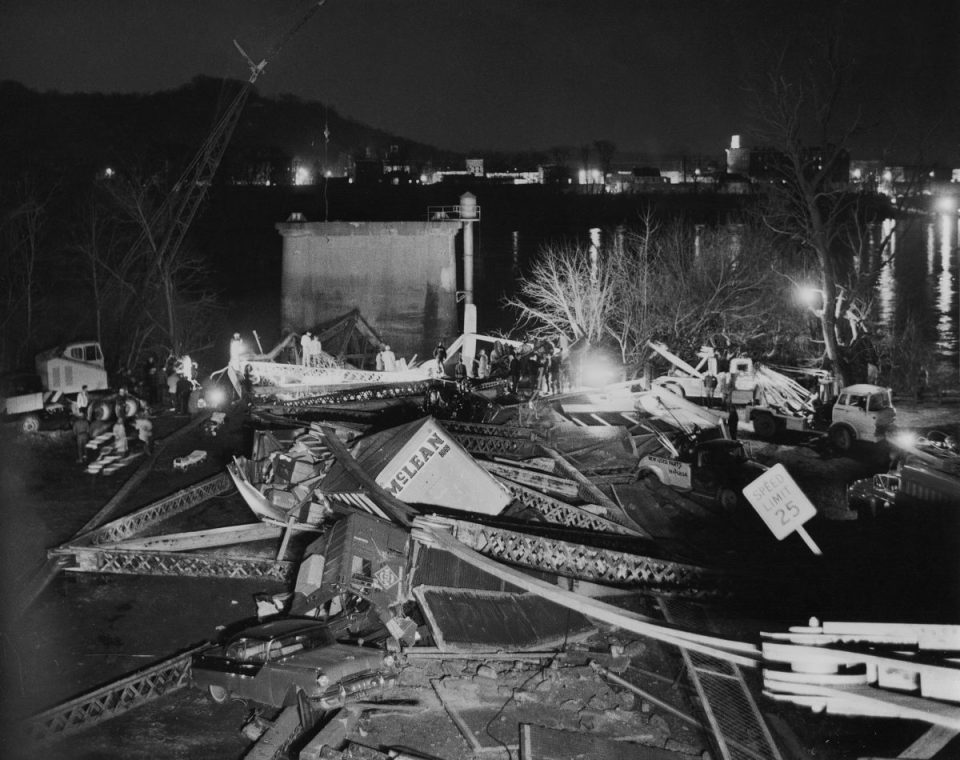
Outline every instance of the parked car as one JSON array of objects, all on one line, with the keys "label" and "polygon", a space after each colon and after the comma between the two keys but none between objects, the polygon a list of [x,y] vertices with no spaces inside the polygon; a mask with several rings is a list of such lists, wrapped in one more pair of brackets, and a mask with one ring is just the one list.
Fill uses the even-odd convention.
[{"label": "parked car", "polygon": [[299,689],[320,709],[332,709],[343,704],[350,697],[372,695],[396,683],[398,671],[395,659],[380,649],[336,642],[327,625],[312,619],[280,618],[248,627],[194,654],[192,661],[192,679],[195,686],[206,689],[213,700],[220,703],[232,698],[278,707],[293,703]]}]

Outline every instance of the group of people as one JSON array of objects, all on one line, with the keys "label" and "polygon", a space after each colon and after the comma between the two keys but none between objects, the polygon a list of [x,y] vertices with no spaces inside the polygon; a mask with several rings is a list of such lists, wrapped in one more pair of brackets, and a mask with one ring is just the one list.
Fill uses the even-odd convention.
[{"label": "group of people", "polygon": [[506,376],[509,380],[511,392],[516,393],[523,378],[528,377],[534,390],[541,393],[561,393],[564,361],[563,350],[546,342],[530,352],[520,354],[516,347],[497,340],[490,352],[485,348],[480,348],[472,360],[472,366],[468,368],[464,361],[462,351],[458,355],[450,374],[447,369],[447,350],[441,340],[432,353],[437,377],[451,377],[464,388],[471,378],[482,382],[493,375]]},{"label": "group of people", "polygon": [[122,388],[114,405],[114,421],[111,427],[107,422],[91,421],[89,411],[89,396],[85,385],[78,395],[77,409],[72,419],[71,428],[76,441],[78,464],[86,465],[89,453],[88,444],[93,436],[109,430],[113,436],[113,451],[120,456],[125,456],[130,453],[130,439],[128,426],[132,425],[136,435],[135,442],[148,457],[154,453],[154,425],[147,408],[142,408],[132,417],[128,416],[128,396]]},{"label": "group of people", "polygon": [[322,354],[322,343],[319,337],[315,336],[312,331],[306,330],[300,339],[301,351],[301,364],[308,367],[319,366]]}]

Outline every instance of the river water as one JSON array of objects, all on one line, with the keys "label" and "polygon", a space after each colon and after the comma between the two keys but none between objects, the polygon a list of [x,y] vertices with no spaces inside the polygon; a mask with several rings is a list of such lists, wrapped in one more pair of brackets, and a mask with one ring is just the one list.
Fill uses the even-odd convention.
[{"label": "river water", "polygon": [[960,236],[960,219],[953,213],[927,217],[918,217],[905,223],[901,222],[895,230],[890,220],[871,232],[885,236],[891,233],[891,255],[882,270],[877,288],[876,315],[881,326],[888,330],[902,324],[912,315],[922,326],[942,378],[956,380],[960,358],[958,343],[960,315],[960,297],[958,293],[958,240]]},{"label": "river water", "polygon": [[[555,192],[539,186],[489,186],[474,190],[482,209],[481,222],[475,226],[475,295],[481,332],[505,331],[514,327],[515,315],[503,307],[503,299],[515,294],[517,278],[526,273],[543,245],[575,241],[588,246],[592,238],[602,246],[606,232],[621,224],[640,224],[639,201],[628,196],[579,196]],[[871,313],[881,329],[889,331],[903,325],[910,314],[922,327],[924,339],[932,352],[931,379],[956,386],[960,360],[960,289],[958,285],[960,217],[942,214],[937,216],[918,215],[899,223],[891,238],[891,261],[882,268]],[[279,276],[281,240],[273,225],[292,211],[302,211],[308,219],[318,219],[316,198],[307,194],[254,195],[234,190],[224,200],[223,214],[210,216],[218,222],[207,229],[213,249],[226,251],[230,256],[219,267],[225,274],[230,325],[227,331],[259,329],[266,342],[279,337]],[[331,195],[329,219],[421,219],[430,205],[456,205],[463,190],[440,185],[408,190],[387,189],[341,190]],[[747,203],[735,197],[663,198],[666,214],[680,216],[692,223],[715,224],[725,218],[735,218]],[[891,230],[892,221],[866,230],[873,241],[882,241]],[[237,267],[237,253],[245,264]]]}]

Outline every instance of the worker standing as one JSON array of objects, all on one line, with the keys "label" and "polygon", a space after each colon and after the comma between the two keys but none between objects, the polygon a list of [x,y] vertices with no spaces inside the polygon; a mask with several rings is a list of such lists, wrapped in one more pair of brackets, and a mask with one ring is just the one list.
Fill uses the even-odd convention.
[{"label": "worker standing", "polygon": [[77,463],[81,464],[85,464],[86,456],[86,446],[90,439],[90,425],[85,412],[76,414],[72,422],[72,430],[76,438],[77,452]]},{"label": "worker standing", "polygon": [[459,390],[464,391],[467,389],[467,371],[461,353],[457,359],[454,372],[454,376]]},{"label": "worker standing", "polygon": [[310,366],[311,362],[313,337],[311,331],[308,330],[302,335],[300,340],[301,348],[301,362],[302,366]]},{"label": "worker standing", "polygon": [[438,376],[442,377],[445,372],[444,366],[447,356],[447,352],[442,342],[438,342],[437,346],[434,350],[433,355],[436,363],[436,367]]},{"label": "worker standing", "polygon": [[739,420],[739,415],[735,405],[729,402],[728,407],[728,415],[727,422],[730,438],[733,440],[737,440]]},{"label": "worker standing", "polygon": [[89,397],[87,391],[88,387],[87,385],[83,385],[80,392],[78,393],[76,402],[78,415],[87,418],[89,403]]},{"label": "worker standing", "polygon": [[482,380],[487,378],[489,376],[490,366],[490,361],[486,349],[481,349],[477,363],[477,377]]},{"label": "worker standing", "polygon": [[385,345],[382,353],[383,357],[383,363],[384,371],[391,372],[395,371],[397,367],[396,364],[396,356],[389,345]]},{"label": "worker standing", "polygon": [[311,341],[310,366],[320,366],[320,359],[322,351],[322,343],[319,336],[312,336]]},{"label": "worker standing", "polygon": [[153,455],[153,424],[145,410],[140,412],[135,422],[135,426],[138,432],[138,437],[142,445],[144,453],[148,456]]},{"label": "worker standing", "polygon": [[125,456],[128,452],[128,444],[126,428],[123,419],[118,417],[112,429],[115,443],[115,450],[118,455]]},{"label": "worker standing", "polygon": [[235,332],[230,342],[230,352],[229,365],[231,369],[238,373],[242,371],[241,357],[244,347],[243,342],[238,332]]}]

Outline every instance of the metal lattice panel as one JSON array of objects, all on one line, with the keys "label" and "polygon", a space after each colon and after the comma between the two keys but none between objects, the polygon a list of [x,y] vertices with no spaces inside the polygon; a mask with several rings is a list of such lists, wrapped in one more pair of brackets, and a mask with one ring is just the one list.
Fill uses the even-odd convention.
[{"label": "metal lattice panel", "polygon": [[295,576],[296,566],[293,562],[247,557],[233,557],[220,554],[134,551],[93,548],[78,549],[74,548],[62,552],[74,556],[78,564],[68,569],[73,571],[123,574],[225,578],[230,579],[244,579],[255,578],[289,582]]},{"label": "metal lattice panel", "polygon": [[153,503],[129,515],[122,517],[85,534],[76,537],[63,547],[96,545],[106,543],[115,543],[141,534],[147,529],[169,518],[200,504],[209,499],[223,494],[234,488],[233,482],[227,473],[221,473]]},{"label": "metal lattice panel", "polygon": [[191,657],[195,649],[164,661],[156,665],[73,699],[28,718],[25,722],[26,734],[30,741],[37,743],[51,741],[114,717],[136,707],[187,686],[190,681]]},{"label": "metal lattice panel", "polygon": [[520,565],[579,579],[618,585],[641,586],[658,593],[681,595],[697,598],[725,594],[725,578],[718,572],[689,564],[625,553],[526,534],[500,528],[453,520],[455,537],[464,544],[487,556]]},{"label": "metal lattice panel", "polygon": [[248,362],[257,385],[268,385],[283,386],[296,382],[319,386],[326,385],[359,384],[369,384],[382,383],[385,377],[384,372],[345,367],[309,367],[270,362]]},{"label": "metal lattice panel", "polygon": [[595,532],[639,535],[634,531],[611,520],[594,514],[581,508],[573,506],[532,489],[503,478],[497,478],[514,497],[524,505],[535,510],[548,522]]},{"label": "metal lattice panel", "polygon": [[441,423],[450,433],[517,439],[531,441],[539,439],[534,428],[516,426],[498,425],[451,420],[445,420]]},{"label": "metal lattice panel", "polygon": [[459,443],[469,452],[474,455],[495,456],[519,460],[532,458],[541,454],[540,444],[533,441],[519,438],[463,433],[452,430],[450,431]]},{"label": "metal lattice panel", "polygon": [[[738,665],[715,657],[681,648],[681,653],[689,676],[700,698],[700,702],[715,739],[721,756],[726,760],[782,760],[782,756],[766,724]],[[705,630],[707,621],[693,605],[661,600],[661,607],[668,622]]]},{"label": "metal lattice panel", "polygon": [[436,382],[432,380],[420,380],[402,383],[370,385],[303,397],[279,402],[280,406],[286,409],[299,409],[356,402],[362,402],[393,399],[425,394]]}]

